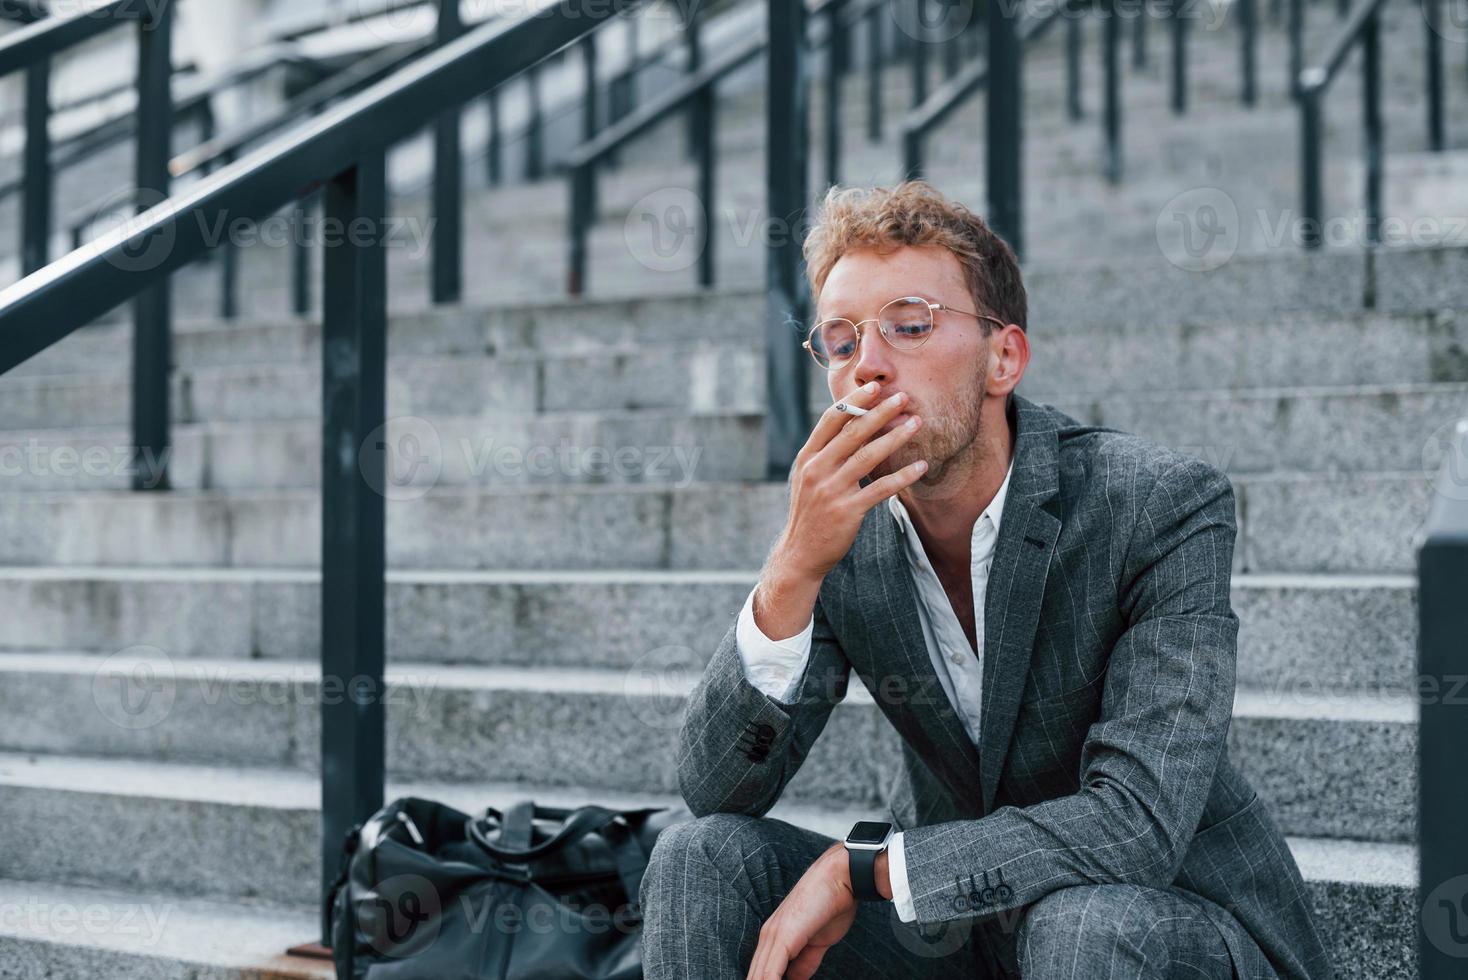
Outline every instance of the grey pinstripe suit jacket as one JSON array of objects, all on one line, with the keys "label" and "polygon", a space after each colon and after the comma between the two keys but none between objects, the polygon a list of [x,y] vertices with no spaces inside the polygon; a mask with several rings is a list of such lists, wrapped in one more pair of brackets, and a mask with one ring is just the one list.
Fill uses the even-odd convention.
[{"label": "grey pinstripe suit jacket", "polygon": [[1263,802],[1228,758],[1226,740],[1234,696],[1237,620],[1230,605],[1230,576],[1236,529],[1233,490],[1223,473],[1199,460],[1114,430],[1090,426],[1016,394],[1008,411],[1016,456],[986,597],[981,742],[974,746],[936,680],[921,632],[914,588],[894,523],[885,506],[869,510],[852,547],[820,588],[809,663],[796,701],[786,706],[750,685],[742,669],[731,623],[689,701],[677,748],[680,788],[692,813],[735,812],[764,816],[807,756],[854,669],[903,740],[903,764],[887,791],[892,821],[904,830],[909,884],[920,923],[978,914],[991,924],[1066,886],[1113,882],[1182,888],[1211,900],[1209,915],[1234,916],[1258,945],[1240,941],[1237,923],[1223,930],[1239,976],[1319,980],[1333,975],[1298,867]]}]

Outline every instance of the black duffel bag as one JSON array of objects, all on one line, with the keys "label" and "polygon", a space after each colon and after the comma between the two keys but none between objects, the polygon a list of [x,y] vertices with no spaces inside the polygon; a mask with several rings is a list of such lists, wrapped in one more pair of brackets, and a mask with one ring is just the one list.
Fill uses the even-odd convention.
[{"label": "black duffel bag", "polygon": [[431,800],[405,796],[385,806],[347,836],[341,872],[326,902],[337,980],[641,980],[639,885],[657,834],[670,824],[693,817],[686,808],[610,809],[592,804],[574,809],[545,807],[524,799],[502,812],[490,806],[477,818]]}]

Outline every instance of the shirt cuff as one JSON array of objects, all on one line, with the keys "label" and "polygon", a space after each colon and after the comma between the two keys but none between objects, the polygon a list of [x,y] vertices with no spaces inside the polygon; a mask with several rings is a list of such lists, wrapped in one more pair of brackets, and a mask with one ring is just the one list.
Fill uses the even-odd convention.
[{"label": "shirt cuff", "polygon": [[917,919],[908,883],[903,838],[903,832],[896,832],[890,840],[887,851],[889,857],[888,866],[889,879],[893,894],[893,901],[900,920],[904,922],[912,922]]},{"label": "shirt cuff", "polygon": [[787,704],[794,702],[809,654],[814,625],[814,616],[799,635],[779,640],[769,638],[757,627],[753,612],[753,601],[757,585],[747,597],[736,626],[736,648],[744,667],[745,674],[750,683],[771,698]]}]

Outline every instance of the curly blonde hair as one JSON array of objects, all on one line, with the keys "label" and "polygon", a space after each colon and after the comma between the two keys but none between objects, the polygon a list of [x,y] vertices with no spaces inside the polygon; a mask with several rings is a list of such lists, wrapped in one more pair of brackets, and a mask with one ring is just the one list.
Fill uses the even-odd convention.
[{"label": "curly blonde hair", "polygon": [[904,181],[894,187],[830,187],[802,247],[812,294],[818,296],[835,263],[849,250],[872,247],[882,253],[903,246],[939,245],[948,248],[959,260],[977,312],[984,312],[1027,330],[1027,298],[1016,256],[1010,247],[988,227],[984,220],[961,203],[949,199],[922,179]]}]

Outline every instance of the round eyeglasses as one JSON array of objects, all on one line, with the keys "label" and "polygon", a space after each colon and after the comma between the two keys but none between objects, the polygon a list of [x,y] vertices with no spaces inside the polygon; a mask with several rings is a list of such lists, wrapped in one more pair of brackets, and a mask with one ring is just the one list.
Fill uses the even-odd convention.
[{"label": "round eyeglasses", "polygon": [[1003,321],[995,317],[958,309],[915,296],[905,296],[890,301],[880,309],[877,317],[855,323],[846,318],[827,318],[813,325],[803,346],[823,369],[841,368],[855,356],[862,334],[862,326],[875,320],[884,340],[896,350],[913,350],[919,348],[930,338],[935,328],[934,311],[945,311],[959,313],[997,324],[1002,329],[1005,325]]}]

